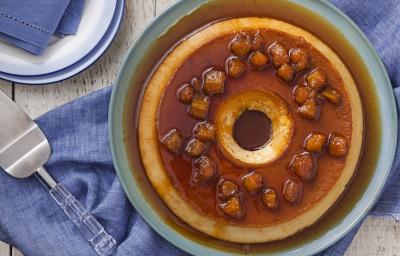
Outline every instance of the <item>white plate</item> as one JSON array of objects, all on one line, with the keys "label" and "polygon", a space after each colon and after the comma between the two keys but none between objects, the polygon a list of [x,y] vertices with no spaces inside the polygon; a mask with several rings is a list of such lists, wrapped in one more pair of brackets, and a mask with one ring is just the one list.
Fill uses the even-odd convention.
[{"label": "white plate", "polygon": [[0,41],[0,72],[6,73],[19,76],[33,76],[51,73],[65,68],[75,63],[88,54],[100,41],[110,25],[114,15],[115,9],[117,4],[117,0],[86,0],[82,19],[76,35],[68,36],[61,39],[53,38],[49,46],[42,55],[36,56],[25,51],[10,44]]}]

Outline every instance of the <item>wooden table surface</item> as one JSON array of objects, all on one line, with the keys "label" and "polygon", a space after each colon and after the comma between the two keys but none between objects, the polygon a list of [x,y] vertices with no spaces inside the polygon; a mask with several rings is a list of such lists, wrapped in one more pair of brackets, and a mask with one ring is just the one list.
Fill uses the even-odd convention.
[{"label": "wooden table surface", "polygon": [[[115,79],[121,63],[127,51],[140,32],[155,16],[160,14],[164,9],[174,2],[173,0],[126,0],[126,6],[125,15],[122,26],[115,40],[106,53],[97,62],[84,72],[68,80],[51,85],[41,86],[28,86],[10,83],[0,80],[0,88],[4,91],[28,113],[33,118],[37,117],[51,109],[104,87],[109,86]],[[389,217],[368,217],[347,251],[346,255],[360,255],[364,256],[373,255],[400,255],[400,223],[395,221]],[[0,256],[12,256],[23,255],[18,250],[4,243],[0,242]]]}]

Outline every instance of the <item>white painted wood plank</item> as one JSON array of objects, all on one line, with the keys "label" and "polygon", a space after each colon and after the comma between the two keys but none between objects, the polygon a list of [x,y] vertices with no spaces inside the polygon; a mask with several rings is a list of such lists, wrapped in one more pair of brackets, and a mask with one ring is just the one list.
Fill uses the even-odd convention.
[{"label": "white painted wood plank", "polygon": [[12,83],[1,80],[0,81],[0,90],[1,90],[5,93],[11,98],[12,94]]},{"label": "white painted wood plank", "polygon": [[9,256],[10,252],[10,247],[9,245],[5,243],[0,241],[0,256]]},{"label": "white painted wood plank", "polygon": [[156,15],[160,15],[163,11],[177,1],[175,0],[156,0]]},{"label": "white painted wood plank", "polygon": [[364,256],[387,255],[391,255],[396,256],[400,255],[400,222],[395,222],[394,218],[386,217],[368,217],[357,234],[351,245],[348,249],[345,255],[348,256],[357,255]]},{"label": "white painted wood plank", "polygon": [[23,253],[19,251],[19,250],[14,247],[13,246],[11,256],[23,256]]},{"label": "white painted wood plank", "polygon": [[15,91],[15,100],[33,119],[53,108],[94,91],[112,84],[115,79],[121,63],[127,51],[140,32],[154,16],[155,12],[155,2],[147,0],[128,0],[126,3],[126,11],[122,26],[114,42],[107,52],[89,69],[74,78],[53,85],[41,86],[16,86]]}]

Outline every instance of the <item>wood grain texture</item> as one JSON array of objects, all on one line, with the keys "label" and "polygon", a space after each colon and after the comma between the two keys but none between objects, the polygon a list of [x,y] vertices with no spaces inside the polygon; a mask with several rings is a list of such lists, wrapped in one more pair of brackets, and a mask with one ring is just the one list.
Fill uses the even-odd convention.
[{"label": "wood grain texture", "polygon": [[155,9],[156,15],[160,15],[163,11],[177,1],[173,0],[156,0],[156,5]]},{"label": "wood grain texture", "polygon": [[0,241],[0,256],[9,256],[10,251],[10,247],[9,245],[5,243]]},{"label": "wood grain texture", "polygon": [[[140,32],[155,15],[161,14],[163,10],[176,1],[174,0],[127,0],[124,20],[120,30],[115,40],[109,49],[93,66],[77,76],[68,80],[53,85],[39,86],[25,86],[17,85],[14,92],[15,100],[34,118],[55,107],[109,85],[114,81],[121,63],[127,51]],[[345,256],[371,256],[400,255],[400,223],[394,221],[393,219],[385,217],[368,217],[353,241]],[[12,88],[11,83],[0,81],[0,89],[4,90],[8,95],[12,96]],[[10,247],[0,242],[0,256],[10,256]],[[23,255],[13,248],[11,256],[20,256]]]},{"label": "wood grain texture", "polygon": [[18,248],[13,247],[11,252],[11,256],[23,256],[23,253],[17,249]]},{"label": "wood grain texture", "polygon": [[354,239],[351,245],[348,249],[345,255],[348,256],[358,255],[363,256],[388,255],[396,256],[400,255],[400,222],[396,222],[393,218],[389,217],[377,217],[369,216],[365,221],[357,234]]},{"label": "wood grain texture", "polygon": [[12,96],[12,83],[1,80],[0,81],[0,90],[1,90],[5,93],[11,98]]}]

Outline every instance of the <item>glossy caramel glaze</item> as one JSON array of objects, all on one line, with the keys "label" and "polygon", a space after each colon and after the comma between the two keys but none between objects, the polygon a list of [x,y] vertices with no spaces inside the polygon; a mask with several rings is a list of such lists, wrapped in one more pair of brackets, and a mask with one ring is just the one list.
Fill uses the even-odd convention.
[{"label": "glossy caramel glaze", "polygon": [[[319,132],[327,135],[332,132],[340,132],[350,144],[351,138],[351,111],[348,96],[343,86],[343,82],[336,71],[324,57],[303,40],[292,37],[284,33],[271,30],[260,31],[266,45],[278,42],[288,50],[292,48],[299,47],[306,49],[309,56],[310,68],[303,73],[299,73],[292,83],[288,85],[277,77],[271,65],[263,71],[253,71],[247,63],[245,72],[237,79],[228,79],[223,96],[213,96],[209,114],[211,121],[218,103],[230,96],[249,89],[265,89],[276,93],[286,101],[295,120],[295,133],[288,151],[279,159],[269,165],[256,170],[264,175],[267,186],[277,191],[281,191],[283,181],[290,176],[287,166],[293,155],[300,153],[305,138],[312,132]],[[207,187],[194,187],[190,185],[190,178],[192,166],[191,160],[187,156],[170,154],[165,148],[160,146],[160,151],[168,174],[181,196],[198,211],[205,215],[210,216],[222,222],[228,222],[248,226],[266,226],[284,222],[291,219],[308,210],[322,198],[331,188],[340,174],[345,162],[346,157],[336,158],[324,153],[318,160],[318,170],[313,180],[304,183],[304,194],[301,202],[296,205],[289,204],[283,200],[282,195],[278,193],[280,204],[278,211],[269,211],[261,205],[258,196],[252,196],[246,193],[239,179],[250,169],[240,169],[224,159],[217,151],[215,144],[210,147],[209,155],[217,162],[219,175],[234,181],[239,184],[243,195],[243,203],[246,213],[242,219],[236,220],[224,218],[217,207],[216,192],[216,182]],[[186,139],[191,138],[193,127],[198,121],[188,116],[186,107],[177,100],[176,92],[183,84],[188,83],[195,76],[201,77],[202,72],[208,68],[213,67],[223,70],[226,60],[230,55],[228,46],[234,35],[218,38],[204,46],[189,58],[185,62],[171,79],[160,104],[157,124],[160,138],[172,128],[178,128]],[[319,121],[308,121],[296,114],[298,105],[294,102],[292,91],[295,86],[303,81],[306,74],[314,68],[320,68],[326,73],[329,86],[335,88],[343,98],[338,106],[327,102],[323,103]]]}]

